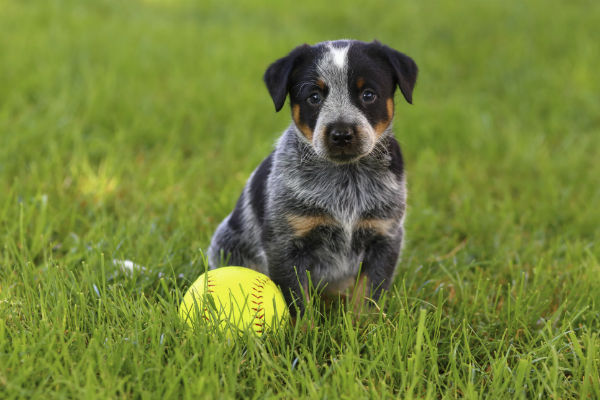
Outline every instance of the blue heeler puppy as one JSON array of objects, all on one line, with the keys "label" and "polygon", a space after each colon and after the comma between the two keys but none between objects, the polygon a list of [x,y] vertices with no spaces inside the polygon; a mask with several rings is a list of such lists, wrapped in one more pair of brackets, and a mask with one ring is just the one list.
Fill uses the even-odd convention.
[{"label": "blue heeler puppy", "polygon": [[212,239],[208,254],[210,267],[215,268],[224,263],[248,267],[266,274],[281,287],[292,315],[304,311],[309,275],[313,285],[327,294],[349,294],[376,299],[392,283],[402,244],[406,197],[402,154],[392,131],[395,91],[397,86],[408,103],[412,103],[412,94],[417,76],[417,66],[411,58],[376,41],[370,43],[348,40],[340,40],[300,46],[268,67],[264,79],[277,111],[281,110],[289,93],[293,122],[279,139],[275,149],[251,175],[233,211],[218,227]]}]

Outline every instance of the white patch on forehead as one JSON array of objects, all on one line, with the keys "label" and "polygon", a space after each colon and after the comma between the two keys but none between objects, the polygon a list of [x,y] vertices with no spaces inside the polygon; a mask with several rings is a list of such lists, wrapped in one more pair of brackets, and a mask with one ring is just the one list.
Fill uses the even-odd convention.
[{"label": "white patch on forehead", "polygon": [[326,50],[317,64],[317,70],[320,75],[325,81],[328,86],[333,90],[343,90],[347,85],[346,81],[347,77],[348,63],[348,52],[350,44],[341,47],[339,41],[335,47],[331,41],[325,44]]},{"label": "white patch on forehead", "polygon": [[347,54],[349,47],[349,46],[344,47],[342,48],[338,48],[331,46],[330,45],[330,50],[332,58],[334,64],[340,68],[343,68],[346,63]]}]

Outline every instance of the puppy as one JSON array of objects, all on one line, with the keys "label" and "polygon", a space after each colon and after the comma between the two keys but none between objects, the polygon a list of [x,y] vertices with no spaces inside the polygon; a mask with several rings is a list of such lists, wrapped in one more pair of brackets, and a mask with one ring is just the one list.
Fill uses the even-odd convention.
[{"label": "puppy", "polygon": [[223,220],[212,238],[208,253],[209,266],[214,269],[225,263],[252,268],[267,275],[280,286],[293,316],[304,311],[309,280],[325,294],[348,294],[375,299],[392,283],[402,244],[406,198],[405,181],[401,151],[392,131],[395,91],[397,86],[408,103],[412,103],[412,94],[417,76],[417,66],[411,58],[376,41],[369,43],[350,40],[339,40],[298,47],[269,66],[263,77],[277,111],[281,110],[289,93],[293,121],[277,142],[275,150],[252,173],[232,213]]}]

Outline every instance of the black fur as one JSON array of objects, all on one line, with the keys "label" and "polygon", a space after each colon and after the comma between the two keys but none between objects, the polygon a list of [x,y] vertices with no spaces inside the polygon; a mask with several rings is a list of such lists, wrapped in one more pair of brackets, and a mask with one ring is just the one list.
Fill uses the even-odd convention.
[{"label": "black fur", "polygon": [[308,45],[304,44],[295,48],[286,56],[276,61],[268,67],[263,77],[265,83],[274,103],[276,111],[280,111],[284,104],[288,93],[290,91],[291,83],[290,79],[293,71],[299,69],[304,61],[314,58],[315,49]]},{"label": "black fur", "polygon": [[416,63],[411,58],[404,54],[389,47],[376,42],[375,45],[386,57],[393,69],[397,85],[398,85],[403,95],[408,103],[412,104],[412,95],[418,73],[418,69]]},{"label": "black fur", "polygon": [[231,229],[235,231],[239,231],[243,229],[242,212],[244,202],[244,198],[245,194],[242,192],[230,217],[228,223]]},{"label": "black fur", "polygon": [[[348,54],[349,62],[354,67],[349,71],[348,78],[348,87],[350,91],[350,98],[355,105],[363,112],[368,119],[372,126],[389,118],[387,111],[387,100],[392,99],[395,91],[396,85],[392,66],[388,63],[383,61],[380,53],[376,51],[377,47],[372,44],[358,44],[351,47]],[[366,90],[371,90],[378,96],[373,104],[365,104],[361,99],[361,93]],[[363,81],[362,87],[358,88],[358,79]]]},{"label": "black fur", "polygon": [[271,169],[273,154],[271,153],[259,166],[253,176],[250,186],[251,205],[257,217],[259,224],[263,223],[265,211],[265,202],[266,198],[265,195],[267,179]]}]

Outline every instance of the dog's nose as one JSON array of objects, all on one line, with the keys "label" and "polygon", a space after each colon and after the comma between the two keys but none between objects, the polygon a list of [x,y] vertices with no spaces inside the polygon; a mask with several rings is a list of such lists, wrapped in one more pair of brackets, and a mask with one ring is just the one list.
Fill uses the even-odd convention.
[{"label": "dog's nose", "polygon": [[347,124],[340,123],[336,123],[329,127],[329,134],[328,136],[331,143],[332,144],[339,147],[344,147],[351,143],[354,137],[354,129],[351,125]]}]

